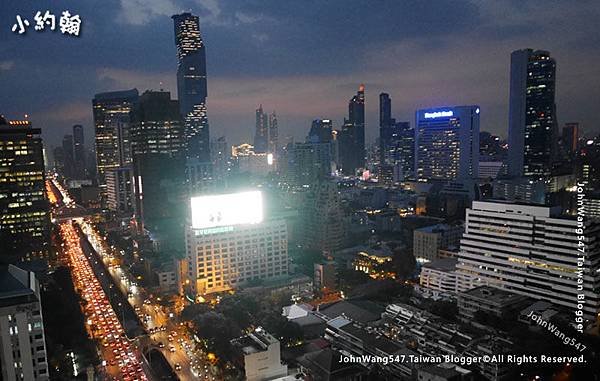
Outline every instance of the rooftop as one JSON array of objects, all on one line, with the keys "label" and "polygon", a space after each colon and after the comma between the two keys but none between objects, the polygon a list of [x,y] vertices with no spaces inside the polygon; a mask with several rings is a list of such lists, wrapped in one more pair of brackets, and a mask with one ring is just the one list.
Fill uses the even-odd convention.
[{"label": "rooftop", "polygon": [[424,264],[422,267],[429,268],[440,271],[452,271],[456,270],[456,267],[458,260],[457,258],[440,258]]},{"label": "rooftop", "polygon": [[427,226],[422,228],[416,229],[414,230],[416,231],[430,233],[434,233],[443,232],[458,228],[459,227],[461,227],[457,225],[441,224],[437,224],[435,225]]},{"label": "rooftop", "polygon": [[6,306],[27,303],[38,300],[35,290],[35,279],[34,275],[13,265],[4,265],[0,267],[0,306]]},{"label": "rooftop", "polygon": [[245,355],[261,352],[268,350],[269,346],[279,342],[274,337],[262,328],[258,326],[253,332],[241,337],[237,339],[232,340],[232,344],[240,348]]},{"label": "rooftop", "polygon": [[492,301],[496,302],[505,303],[524,300],[526,297],[522,295],[515,294],[507,291],[489,286],[480,286],[464,292],[463,291],[462,295],[467,295],[472,298],[480,299],[484,299],[488,301]]}]

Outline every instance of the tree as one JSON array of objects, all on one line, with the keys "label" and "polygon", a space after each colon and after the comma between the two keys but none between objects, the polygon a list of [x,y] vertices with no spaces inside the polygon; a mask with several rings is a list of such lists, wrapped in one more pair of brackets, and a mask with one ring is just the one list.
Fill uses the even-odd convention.
[{"label": "tree", "polygon": [[232,357],[232,348],[230,344],[230,340],[241,335],[241,330],[230,320],[226,318],[223,314],[211,311],[197,316],[194,320],[195,331],[198,337],[204,340],[206,345],[207,350],[214,352],[219,358],[228,359]]},{"label": "tree", "polygon": [[416,260],[412,252],[409,248],[405,250],[398,250],[394,252],[393,260],[393,265],[394,271],[398,278],[412,278],[414,275],[416,264]]}]

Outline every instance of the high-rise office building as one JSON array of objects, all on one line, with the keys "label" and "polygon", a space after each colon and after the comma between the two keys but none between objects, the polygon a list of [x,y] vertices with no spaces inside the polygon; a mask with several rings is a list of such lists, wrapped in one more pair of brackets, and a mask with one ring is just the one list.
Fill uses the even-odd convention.
[{"label": "high-rise office building", "polygon": [[269,116],[269,127],[268,148],[268,152],[276,156],[277,156],[279,149],[279,142],[278,119],[274,110]]},{"label": "high-rise office building", "polygon": [[288,236],[286,222],[281,219],[265,219],[263,215],[262,195],[260,191],[252,191],[232,194],[193,197],[191,201],[191,222],[186,229],[186,245],[187,249],[185,277],[189,284],[189,291],[195,296],[234,289],[249,282],[286,276],[288,272]]},{"label": "high-rise office building", "polygon": [[332,156],[331,143],[310,142],[304,143],[292,143],[288,144],[286,152],[285,169],[285,177],[293,184],[298,186],[309,185],[313,183],[327,178],[331,176],[332,162]]},{"label": "high-rise office building", "polygon": [[268,149],[269,132],[268,119],[268,114],[264,112],[261,104],[256,111],[255,135],[254,138],[254,153],[266,153]]},{"label": "high-rise office building", "polygon": [[108,209],[122,215],[128,215],[133,212],[133,186],[132,188],[133,175],[131,167],[120,167],[118,168],[110,169],[105,172],[106,183],[107,203]]},{"label": "high-rise office building", "polygon": [[579,136],[580,132],[579,123],[566,123],[562,130],[562,144],[564,151],[567,160],[573,160],[575,159],[574,155],[577,153],[579,146]]},{"label": "high-rise office building", "polygon": [[43,153],[42,149],[41,129],[32,127],[28,120],[17,120],[7,121],[0,115],[0,228],[1,256],[3,262],[10,262],[37,257],[44,256],[49,247],[49,208],[46,196]]},{"label": "high-rise office building", "polygon": [[[583,312],[587,318],[595,318],[600,309],[600,278],[597,274],[600,270],[600,224],[590,218],[579,225],[576,219],[560,216],[560,208],[515,204],[504,202],[484,202],[474,201],[471,208],[467,209],[465,231],[460,244],[458,272],[466,277],[470,277],[474,283],[495,286],[515,293],[549,301],[555,304],[569,308],[575,313],[578,304],[583,303]],[[578,227],[584,229],[583,240],[579,240],[577,231]],[[585,255],[578,251],[580,242],[585,245]],[[578,295],[585,295],[585,303],[581,302]]]},{"label": "high-rise office building", "polygon": [[205,162],[210,162],[210,151],[209,128],[206,108],[207,88],[206,58],[205,45],[200,33],[199,18],[191,13],[183,13],[172,16],[174,23],[175,42],[177,49],[178,64],[177,75],[178,98],[180,110],[185,126],[186,156]]},{"label": "high-rise office building", "polygon": [[104,193],[106,188],[105,175],[105,170],[128,165],[132,163],[130,134],[129,130],[130,124],[130,112],[137,101],[139,95],[137,89],[132,90],[109,92],[96,94],[93,100],[93,112],[95,132],[95,140],[96,162],[100,188]]},{"label": "high-rise office building", "polygon": [[391,115],[391,99],[388,93],[381,93],[379,97],[379,110],[380,144],[379,148],[380,158],[380,165],[386,165],[386,157],[385,153],[387,150],[387,146],[390,145],[390,129],[393,124],[395,124],[395,119],[393,122]]},{"label": "high-rise office building", "polygon": [[74,159],[73,168],[73,177],[77,179],[85,179],[85,167],[86,169],[85,160],[84,135],[83,126],[81,125],[73,125],[73,161]]},{"label": "high-rise office building", "polygon": [[480,110],[478,106],[472,105],[417,110],[416,115],[415,140],[415,175],[418,181],[470,179],[478,177],[479,157],[479,124]]},{"label": "high-rise office building", "polygon": [[5,380],[43,381],[49,379],[48,365],[46,351],[39,284],[35,277],[34,273],[23,270],[13,265],[1,265],[0,270],[0,317],[0,379]]},{"label": "high-rise office building", "polygon": [[511,55],[508,145],[509,143],[508,167],[509,175],[516,177],[526,176],[547,177],[551,174],[552,164],[556,149],[557,135],[557,126],[555,98],[556,63],[547,51],[524,49],[515,51]]},{"label": "high-rise office building", "polygon": [[350,100],[348,105],[349,117],[344,120],[344,124],[338,135],[339,163],[344,174],[351,175],[355,175],[358,168],[364,168],[366,155],[365,144],[365,95],[364,93],[365,87],[361,84],[357,93]]},{"label": "high-rise office building", "polygon": [[175,100],[171,100],[170,93],[162,91],[146,91],[141,95],[132,112],[131,119],[131,133],[133,161],[133,184],[135,199],[134,207],[137,219],[148,227],[155,225],[159,220],[172,217],[179,208],[175,207],[181,203],[181,191],[184,184],[185,169],[183,124],[179,110],[179,103]]},{"label": "high-rise office building", "polygon": [[330,252],[342,248],[344,243],[345,235],[345,217],[341,202],[341,197],[336,183],[331,181],[322,181],[313,184],[307,189],[300,213],[300,229],[301,241],[306,243],[306,247],[311,249]]},{"label": "high-rise office building", "polygon": [[313,120],[309,133],[306,139],[307,142],[313,142],[328,143],[332,142],[333,138],[333,122],[329,119],[317,119]]}]

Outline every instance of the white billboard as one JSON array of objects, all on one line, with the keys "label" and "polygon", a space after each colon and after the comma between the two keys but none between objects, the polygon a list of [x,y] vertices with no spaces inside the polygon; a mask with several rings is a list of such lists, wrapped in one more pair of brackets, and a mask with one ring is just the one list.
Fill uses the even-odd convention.
[{"label": "white billboard", "polygon": [[259,191],[239,192],[238,193],[195,197],[191,198],[192,229],[201,229],[224,226],[230,226],[244,224],[253,224],[262,222],[263,216],[262,193]]}]

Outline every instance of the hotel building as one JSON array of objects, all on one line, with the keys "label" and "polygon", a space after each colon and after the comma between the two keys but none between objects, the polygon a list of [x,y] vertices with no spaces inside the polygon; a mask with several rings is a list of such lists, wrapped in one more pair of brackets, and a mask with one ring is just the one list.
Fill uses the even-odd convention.
[{"label": "hotel building", "polygon": [[[557,208],[496,202],[486,202],[474,201],[471,208],[466,210],[466,225],[465,232],[461,241],[457,273],[471,277],[475,284],[489,285],[519,294],[526,295],[536,299],[548,301],[575,311],[581,300],[577,298],[584,294],[583,313],[586,318],[593,318],[600,310],[600,223],[591,219],[586,219],[578,224],[578,220],[561,216]],[[584,239],[579,241],[578,227],[583,227]],[[580,243],[585,245],[585,255],[579,251]],[[462,286],[459,291],[467,291]]]},{"label": "hotel building", "polygon": [[262,219],[262,204],[260,192],[244,192],[234,194],[211,196],[192,197],[192,222],[186,229],[186,272],[184,281],[189,291],[195,296],[231,290],[244,285],[251,281],[279,278],[288,274],[288,235],[286,223],[281,219]]}]

